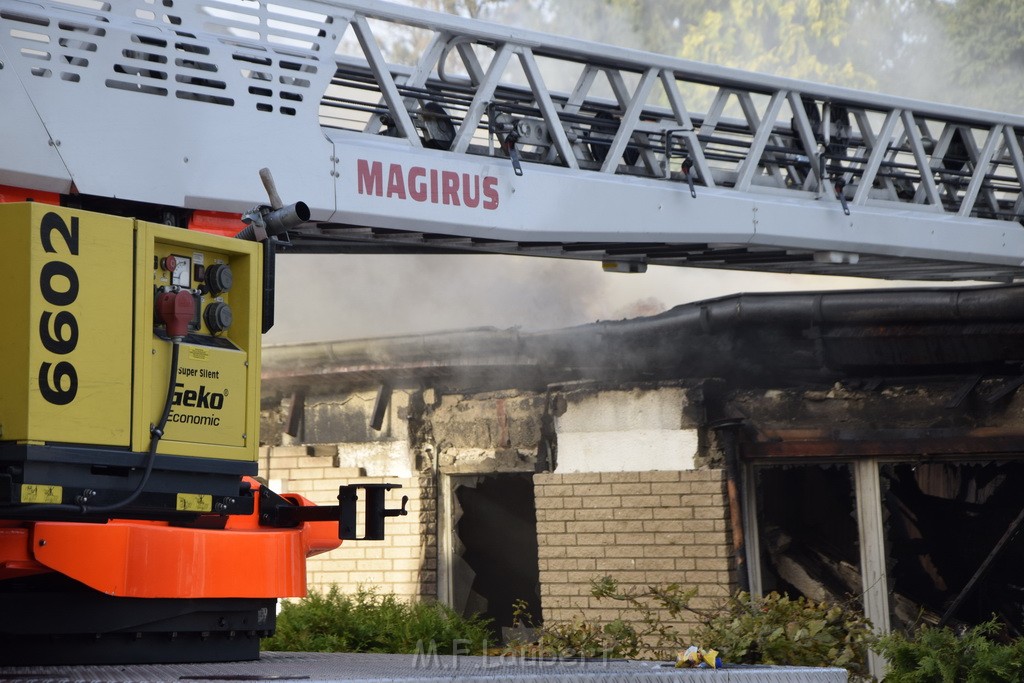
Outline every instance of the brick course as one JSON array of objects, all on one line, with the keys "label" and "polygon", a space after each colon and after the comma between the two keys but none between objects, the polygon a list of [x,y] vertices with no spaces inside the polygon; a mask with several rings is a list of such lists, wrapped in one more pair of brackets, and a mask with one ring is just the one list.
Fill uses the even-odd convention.
[{"label": "brick course", "polygon": [[[590,597],[590,581],[604,575],[613,576],[623,588],[644,588],[650,584],[678,583],[685,588],[696,588],[695,605],[707,605],[735,590],[733,558],[728,531],[728,510],[724,470],[697,470],[691,471],[619,472],[595,474],[538,474],[533,478],[538,511],[538,538],[543,618],[548,623],[578,619],[606,622],[619,615],[614,602]],[[679,624],[685,632],[697,622],[692,618]]]},{"label": "brick course", "polygon": [[407,516],[387,518],[385,541],[346,541],[340,548],[307,559],[308,589],[325,591],[335,584],[344,593],[354,593],[360,586],[415,599],[436,597],[437,544],[436,531],[436,489],[431,476],[425,475],[407,479],[391,477],[385,478],[358,476],[360,472],[333,466],[334,452],[323,446],[262,447],[260,455],[260,472],[269,480],[281,480],[284,491],[298,493],[319,504],[337,505],[338,486],[359,483],[399,483],[403,487],[388,494],[387,507],[398,507],[402,494],[409,497]]},{"label": "brick course", "polygon": [[[720,470],[623,472],[572,474],[536,474],[534,480],[543,618],[548,622],[580,619],[607,621],[619,615],[614,603],[590,597],[590,581],[606,574],[616,578],[624,588],[670,583],[698,589],[694,605],[707,605],[735,589],[724,472]],[[408,479],[387,479],[404,487],[390,496],[388,505],[395,506],[400,495],[409,495],[409,516],[388,519],[388,538],[383,542],[349,542],[337,550],[308,559],[310,589],[325,590],[335,584],[345,593],[372,586],[408,598],[436,598],[437,556],[436,487],[429,473]],[[356,470],[337,467],[330,447],[296,446],[260,449],[261,472],[269,479],[281,480],[284,490],[300,493],[320,504],[336,504],[337,486],[348,483],[378,483],[384,479],[363,477]],[[694,622],[680,624],[686,630]]]}]

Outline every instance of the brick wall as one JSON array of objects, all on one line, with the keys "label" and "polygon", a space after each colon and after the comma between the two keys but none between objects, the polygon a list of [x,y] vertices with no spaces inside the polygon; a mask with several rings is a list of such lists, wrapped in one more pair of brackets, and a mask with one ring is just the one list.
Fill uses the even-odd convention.
[{"label": "brick wall", "polygon": [[[724,471],[720,470],[617,472],[581,474],[539,474],[534,477],[537,516],[540,578],[544,621],[548,623],[582,618],[605,623],[619,615],[612,601],[590,597],[590,583],[594,578],[610,574],[623,587],[673,583],[698,589],[692,604],[695,608],[709,607],[735,588]],[[692,620],[680,624],[684,632],[693,624]]]},{"label": "brick wall", "polygon": [[409,497],[407,516],[387,518],[386,539],[382,541],[346,541],[336,550],[309,558],[307,564],[308,589],[325,591],[335,584],[343,593],[354,593],[359,587],[376,588],[382,593],[393,593],[402,598],[436,598],[437,569],[436,488],[429,474],[407,478],[362,476],[357,469],[336,467],[336,451],[327,446],[267,447],[261,451],[261,475],[280,487],[280,491],[299,493],[317,504],[336,505],[339,485],[362,483],[396,483],[403,487],[388,493],[387,508],[398,508],[402,494]]}]

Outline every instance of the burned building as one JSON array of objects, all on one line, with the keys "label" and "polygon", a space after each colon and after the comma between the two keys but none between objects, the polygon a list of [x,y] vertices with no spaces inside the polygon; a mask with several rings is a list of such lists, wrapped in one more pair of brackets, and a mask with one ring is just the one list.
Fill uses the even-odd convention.
[{"label": "burned building", "polygon": [[1018,493],[1024,472],[1024,402],[1016,391],[1024,381],[1024,286],[739,295],[680,306],[660,315],[545,332],[481,329],[405,337],[271,347],[263,355],[263,471],[276,485],[330,503],[340,480],[397,480],[404,483],[411,510],[384,545],[350,544],[311,564],[312,584],[373,585],[409,596],[434,596],[465,612],[482,611],[507,626],[516,598],[547,619],[609,616],[606,606],[589,597],[589,580],[608,573],[626,584],[676,582],[698,588],[697,606],[710,604],[736,587],[837,599],[854,596],[881,629],[918,623],[977,622],[997,614],[1014,633],[1024,629],[1024,586],[1016,575],[1024,542],[1015,535],[1024,516]]}]

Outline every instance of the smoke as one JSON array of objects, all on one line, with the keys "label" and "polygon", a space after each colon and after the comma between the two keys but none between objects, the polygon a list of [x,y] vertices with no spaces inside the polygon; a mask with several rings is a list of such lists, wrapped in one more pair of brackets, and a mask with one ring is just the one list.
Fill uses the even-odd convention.
[{"label": "smoke", "polygon": [[284,255],[278,256],[276,325],[264,338],[264,344],[353,339],[432,332],[476,327],[519,328],[528,331],[567,327],[600,320],[615,320],[659,313],[678,304],[742,292],[893,286],[893,283],[818,276],[803,276],[654,266],[642,274],[605,273],[597,262],[489,255]]},{"label": "smoke", "polygon": [[491,255],[281,255],[277,264],[277,306],[275,327],[264,338],[265,343],[343,339],[405,334],[486,326],[537,329],[579,324],[592,320],[596,312],[593,303],[604,299],[609,286],[598,264]]}]

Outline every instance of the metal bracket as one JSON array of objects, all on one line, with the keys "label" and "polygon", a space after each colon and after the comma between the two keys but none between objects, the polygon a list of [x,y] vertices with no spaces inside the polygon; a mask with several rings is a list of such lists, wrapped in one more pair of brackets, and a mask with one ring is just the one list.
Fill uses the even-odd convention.
[{"label": "metal bracket", "polygon": [[820,197],[824,195],[824,186],[827,176],[827,157],[823,147],[821,151],[817,156],[819,164],[818,175],[818,196]]},{"label": "metal bracket", "polygon": [[[664,131],[665,139],[665,169],[666,179],[671,178],[671,163],[673,156],[673,136],[677,133],[682,133],[693,132],[692,128],[682,128],[678,129],[670,129]],[[692,171],[694,163],[691,157],[684,154],[680,169],[689,186],[690,193],[692,198],[696,198],[695,184]]]},{"label": "metal bracket", "polygon": [[[407,515],[408,496],[402,496],[400,508],[390,509],[385,507],[385,494],[392,489],[402,488],[400,484],[380,483],[367,483],[341,486],[338,494],[339,505],[296,505],[265,487],[260,488],[260,525],[282,528],[295,528],[306,522],[325,521],[338,521],[339,527],[338,538],[345,540],[381,540],[385,538],[385,518]],[[365,490],[363,515],[365,534],[361,537],[357,535],[359,489]]]},{"label": "metal bracket", "polygon": [[521,166],[521,160],[516,145],[520,137],[518,131],[514,130],[505,135],[503,139],[501,145],[502,150],[508,155],[512,163],[514,170],[516,176],[523,176],[523,170]]},{"label": "metal bracket", "polygon": [[498,137],[500,150],[507,155],[511,161],[516,176],[523,176],[520,156],[516,146],[520,138],[520,133],[517,125],[510,115],[499,112],[494,102],[487,107],[488,117],[488,127],[489,135]]},{"label": "metal bracket", "polygon": [[697,197],[692,173],[693,162],[690,158],[685,158],[681,166],[681,170],[687,181],[692,199]]},{"label": "metal bracket", "polygon": [[[340,503],[339,538],[346,540],[381,540],[385,538],[385,518],[407,515],[408,496],[402,496],[400,508],[390,509],[385,507],[385,493],[392,489],[401,488],[399,484],[354,484],[340,487],[338,499]],[[356,529],[358,494],[359,488],[365,491],[364,506],[364,536],[358,537]]]},{"label": "metal bracket", "polygon": [[848,216],[850,215],[850,211],[845,194],[844,189],[846,185],[846,181],[842,178],[839,178],[834,181],[834,188],[835,194],[841,203],[843,208],[844,214]]}]

